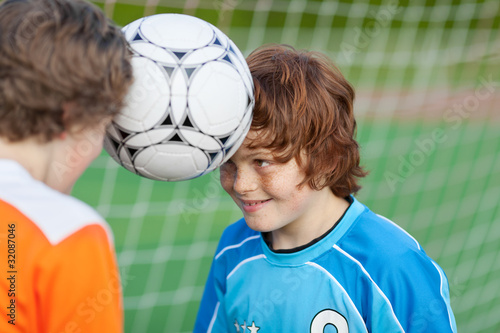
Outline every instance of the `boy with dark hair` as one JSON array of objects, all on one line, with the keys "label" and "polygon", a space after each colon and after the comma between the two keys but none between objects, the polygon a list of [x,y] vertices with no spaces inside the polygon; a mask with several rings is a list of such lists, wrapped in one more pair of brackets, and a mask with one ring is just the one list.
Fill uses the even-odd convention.
[{"label": "boy with dark hair", "polygon": [[99,8],[82,0],[8,0],[0,4],[0,248],[2,252],[0,288],[0,303],[3,310],[0,322],[0,332],[123,332],[123,315],[120,280],[109,226],[97,212],[82,202],[68,195],[75,182],[94,158],[100,153],[106,126],[119,111],[132,80],[130,57],[126,42],[120,30],[108,20]]},{"label": "boy with dark hair", "polygon": [[196,322],[195,332],[302,332],[321,333],[334,326],[338,333],[357,332],[456,332],[456,325],[450,305],[447,279],[442,269],[427,256],[416,240],[391,221],[371,211],[352,196],[359,190],[358,179],[367,175],[360,166],[358,145],[354,138],[356,127],[353,111],[354,90],[330,60],[320,53],[300,51],[284,45],[268,45],[255,50],[247,59],[255,84],[256,103],[251,130],[242,146],[229,161],[221,167],[221,184],[243,212],[244,218],[227,228],[222,237],[213,262]]}]

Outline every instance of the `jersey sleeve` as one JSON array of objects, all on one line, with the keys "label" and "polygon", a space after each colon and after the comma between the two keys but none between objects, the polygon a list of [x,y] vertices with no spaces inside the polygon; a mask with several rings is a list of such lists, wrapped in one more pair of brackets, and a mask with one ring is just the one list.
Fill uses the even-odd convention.
[{"label": "jersey sleeve", "polygon": [[413,254],[404,261],[397,263],[387,264],[388,272],[393,272],[380,280],[381,286],[394,307],[394,311],[406,333],[434,333],[457,332],[454,316],[450,304],[448,280],[443,270],[431,259],[422,252]]},{"label": "jersey sleeve", "polygon": [[215,259],[214,259],[207,279],[203,296],[200,305],[193,333],[224,332],[227,326],[225,315],[225,309],[224,296],[225,290],[224,279],[220,278],[221,273],[221,269]]},{"label": "jersey sleeve", "polygon": [[37,295],[40,323],[41,332],[123,332],[121,285],[115,257],[107,234],[102,225],[87,225],[41,255],[37,267],[38,273],[35,280],[35,291]]},{"label": "jersey sleeve", "polygon": [[[449,286],[447,278],[442,268],[428,256],[417,240],[396,224],[384,217],[366,210],[358,218],[351,228],[348,234],[343,237],[338,245],[347,254],[346,258],[355,261],[363,272],[375,285],[377,290],[391,307],[390,316],[394,315],[401,328],[405,333],[448,333],[457,332],[455,320],[450,304]],[[368,329],[373,332],[386,332],[385,322],[380,320],[380,308],[376,306],[372,308],[368,305],[365,309],[366,317],[370,317]],[[359,295],[360,303],[367,301],[364,297]]]}]

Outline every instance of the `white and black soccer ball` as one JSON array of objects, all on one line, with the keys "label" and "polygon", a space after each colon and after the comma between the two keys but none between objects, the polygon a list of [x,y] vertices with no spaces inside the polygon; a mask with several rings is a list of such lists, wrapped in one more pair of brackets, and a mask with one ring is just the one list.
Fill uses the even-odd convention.
[{"label": "white and black soccer ball", "polygon": [[132,61],[134,81],[126,98],[126,105],[107,130],[104,147],[114,160],[130,171],[150,179],[166,181],[176,181],[190,179],[203,175],[215,169],[230,158],[241,144],[250,128],[254,103],[253,84],[244,56],[232,41],[215,26],[199,18],[180,14],[158,14],[137,20],[124,27],[123,31],[133,53]]}]

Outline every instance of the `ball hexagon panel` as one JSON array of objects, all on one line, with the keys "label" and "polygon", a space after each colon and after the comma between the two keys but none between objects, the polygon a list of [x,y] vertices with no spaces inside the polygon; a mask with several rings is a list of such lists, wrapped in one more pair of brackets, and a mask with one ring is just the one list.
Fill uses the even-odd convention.
[{"label": "ball hexagon panel", "polygon": [[195,147],[199,147],[201,149],[209,151],[217,151],[223,149],[219,142],[214,138],[210,136],[204,134],[195,130],[181,129],[180,133],[182,137],[186,142]]},{"label": "ball hexagon panel", "polygon": [[184,49],[189,50],[199,48],[209,44],[213,37],[213,32],[208,25],[208,23],[195,17],[178,14],[158,14],[146,18],[140,27],[141,33],[152,43],[161,46],[168,45],[169,49],[180,50]]},{"label": "ball hexagon panel", "polygon": [[183,58],[182,63],[183,66],[192,66],[201,65],[210,61],[216,60],[222,57],[226,54],[226,50],[219,46],[215,45],[211,45],[200,49],[195,50],[188,55]]},{"label": "ball hexagon panel", "polygon": [[189,111],[191,115],[196,115],[191,117],[201,131],[207,134],[220,136],[229,134],[238,127],[242,119],[248,100],[248,95],[241,77],[236,69],[228,63],[218,61],[208,63],[201,67],[193,78],[189,85],[188,98]]},{"label": "ball hexagon panel", "polygon": [[178,61],[178,60],[173,53],[167,50],[160,48],[155,45],[141,40],[137,42],[131,42],[130,47],[136,56],[141,56],[154,61],[163,65],[170,66],[176,66]]},{"label": "ball hexagon panel", "polygon": [[207,169],[209,165],[209,161],[206,155],[198,148],[170,142],[167,144],[156,145],[148,147],[138,153],[134,160],[134,164],[137,171],[141,174],[149,178],[167,181],[173,181],[197,177]]},{"label": "ball hexagon panel", "polygon": [[132,57],[132,63],[133,67],[134,81],[125,100],[125,106],[114,120],[115,123],[131,132],[140,132],[151,128],[160,121],[168,107],[170,102],[170,87],[163,73],[155,62],[145,57]]},{"label": "ball hexagon panel", "polygon": [[148,146],[160,143],[166,140],[171,137],[175,130],[173,127],[160,127],[148,131],[139,133],[131,136],[123,143],[125,146],[137,149]]}]

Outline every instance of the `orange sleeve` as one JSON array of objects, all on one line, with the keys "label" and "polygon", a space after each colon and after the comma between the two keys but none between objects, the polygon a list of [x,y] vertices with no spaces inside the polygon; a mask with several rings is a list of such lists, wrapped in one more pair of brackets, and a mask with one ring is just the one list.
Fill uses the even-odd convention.
[{"label": "orange sleeve", "polygon": [[88,225],[65,239],[42,254],[37,262],[34,274],[34,285],[39,311],[38,315],[41,332],[62,333],[95,332],[123,332],[122,290],[114,252],[110,245],[107,233],[101,225]]},{"label": "orange sleeve", "polygon": [[92,333],[96,332],[117,333],[123,332],[123,316],[121,284],[114,251],[105,228],[99,224],[88,224],[76,230],[56,244],[51,244],[42,231],[35,223],[10,204],[0,200],[0,333]]}]

